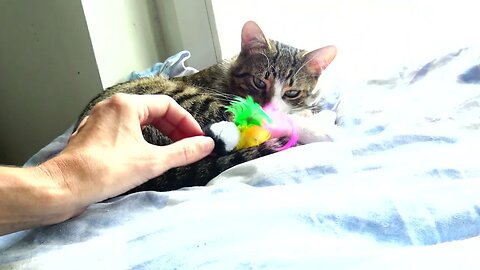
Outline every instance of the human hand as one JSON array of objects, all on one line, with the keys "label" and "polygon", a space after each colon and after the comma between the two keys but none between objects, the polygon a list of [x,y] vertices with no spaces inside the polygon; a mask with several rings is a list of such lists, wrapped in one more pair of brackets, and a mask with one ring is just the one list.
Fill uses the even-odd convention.
[{"label": "human hand", "polygon": [[[214,144],[212,139],[204,136],[197,122],[172,99],[166,96],[142,96],[117,94],[95,106],[88,118],[84,119],[79,128],[72,136],[66,148],[57,156],[35,167],[23,168],[0,166],[0,235],[34,227],[62,222],[80,213],[91,204],[123,193],[173,167],[189,164],[203,158],[213,150]],[[147,143],[142,136],[142,126],[152,125],[176,142],[167,146],[157,146]]]},{"label": "human hand", "polygon": [[[77,130],[72,136],[66,148],[56,157],[42,165],[45,169],[56,174],[61,174],[62,183],[72,194],[75,199],[76,209],[123,193],[163,173],[171,168],[190,164],[208,155],[213,150],[214,144],[211,138],[202,136],[203,132],[194,118],[171,98],[167,96],[157,95],[137,95],[117,94],[99,103],[93,108],[90,115],[82,121]],[[145,141],[142,135],[142,127],[152,125],[176,142],[167,146],[155,146]]]}]

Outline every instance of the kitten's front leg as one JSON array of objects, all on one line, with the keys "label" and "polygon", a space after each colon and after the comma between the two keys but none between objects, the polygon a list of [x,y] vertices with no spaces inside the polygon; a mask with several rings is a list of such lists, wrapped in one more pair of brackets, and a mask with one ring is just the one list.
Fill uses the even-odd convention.
[{"label": "kitten's front leg", "polygon": [[337,117],[337,113],[333,111],[329,110],[323,110],[316,114],[312,114],[311,111],[308,111],[292,115],[290,116],[298,128],[299,142],[302,144],[306,144],[315,142],[328,141],[334,141],[338,139],[341,135],[342,131],[340,127],[335,124]]}]

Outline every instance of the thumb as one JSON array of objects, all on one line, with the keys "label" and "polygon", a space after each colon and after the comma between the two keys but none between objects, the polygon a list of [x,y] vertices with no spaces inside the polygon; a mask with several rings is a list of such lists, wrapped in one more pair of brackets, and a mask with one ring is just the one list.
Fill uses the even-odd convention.
[{"label": "thumb", "polygon": [[203,158],[208,155],[213,151],[214,145],[214,141],[209,137],[201,136],[192,137],[183,139],[167,146],[163,146],[158,150],[162,152],[161,154],[163,157],[163,166],[165,171],[172,168],[187,165],[197,161]]}]

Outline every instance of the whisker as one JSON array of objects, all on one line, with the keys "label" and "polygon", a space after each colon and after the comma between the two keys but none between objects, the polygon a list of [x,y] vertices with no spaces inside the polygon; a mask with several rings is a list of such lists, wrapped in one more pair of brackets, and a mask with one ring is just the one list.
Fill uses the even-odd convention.
[{"label": "whisker", "polygon": [[223,92],[216,89],[203,86],[197,86],[208,93],[209,95],[213,96],[219,100],[224,101],[228,103],[234,100],[238,96],[233,94]]},{"label": "whisker", "polygon": [[299,71],[300,73],[300,70],[313,60],[315,59],[313,58],[310,59],[301,65],[299,69],[295,72],[294,77],[298,74]]},{"label": "whisker", "polygon": [[265,57],[267,61],[267,65],[266,70],[268,71],[270,67],[271,67],[270,62],[268,57],[265,53],[261,52],[262,55],[265,56]]}]

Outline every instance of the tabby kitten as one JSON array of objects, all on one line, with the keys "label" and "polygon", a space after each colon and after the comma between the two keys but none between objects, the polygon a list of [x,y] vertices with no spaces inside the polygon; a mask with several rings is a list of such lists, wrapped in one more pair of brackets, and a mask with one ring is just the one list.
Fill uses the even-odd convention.
[{"label": "tabby kitten", "polygon": [[[229,104],[235,96],[252,96],[255,101],[263,105],[269,103],[288,113],[307,111],[313,113],[319,110],[318,105],[320,91],[316,87],[317,81],[322,72],[330,63],[336,55],[335,47],[329,46],[309,52],[292,47],[276,41],[267,39],[256,23],[249,21],[243,26],[241,37],[241,51],[239,55],[230,60],[224,61],[192,75],[168,80],[160,76],[152,78],[144,78],[119,84],[109,88],[101,93],[89,103],[81,115],[79,121],[88,114],[90,110],[96,103],[117,93],[146,94],[162,94],[169,95],[188,111],[192,114],[202,127],[219,121],[231,120],[231,115],[226,111],[224,106]],[[183,187],[205,185],[213,178],[229,168],[241,163],[273,153],[278,146],[282,143],[282,139],[272,139],[259,146],[232,152],[222,156],[209,156],[191,165],[172,169],[161,175],[130,191],[129,193],[144,190],[164,191],[178,189]],[[144,137],[150,144],[163,145],[171,143],[169,139],[154,128],[148,125],[143,132]]]}]

